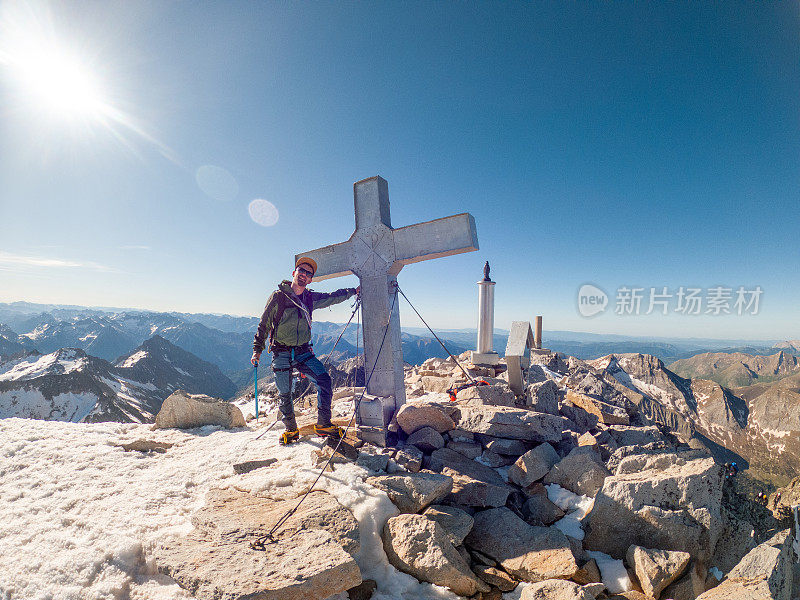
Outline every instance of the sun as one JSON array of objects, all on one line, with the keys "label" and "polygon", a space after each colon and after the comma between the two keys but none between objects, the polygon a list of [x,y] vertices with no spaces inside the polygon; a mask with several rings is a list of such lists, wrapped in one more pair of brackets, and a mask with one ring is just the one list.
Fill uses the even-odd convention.
[{"label": "sun", "polygon": [[45,43],[35,46],[30,44],[15,55],[7,55],[6,65],[11,72],[21,92],[40,109],[54,116],[65,117],[97,118],[102,119],[109,111],[109,106],[105,98],[101,87],[92,73],[79,58],[52,44]]}]

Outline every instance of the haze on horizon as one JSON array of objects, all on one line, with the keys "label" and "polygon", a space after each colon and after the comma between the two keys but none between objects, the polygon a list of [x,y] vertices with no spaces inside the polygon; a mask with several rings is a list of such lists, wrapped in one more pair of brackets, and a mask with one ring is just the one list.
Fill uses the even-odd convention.
[{"label": "haze on horizon", "polygon": [[[544,315],[544,329],[665,337],[776,340],[799,338],[797,248],[800,121],[800,9],[797,4],[630,5],[434,4],[293,4],[116,2],[97,4],[13,0],[0,5],[0,301],[131,307],[169,311],[257,315],[277,281],[289,276],[294,252],[346,240],[353,232],[352,183],[377,173],[388,180],[394,227],[467,211],[476,217],[480,251],[407,266],[399,283],[427,320],[437,328],[475,327],[478,280],[488,259],[496,285],[496,326]],[[588,283],[607,293],[609,306],[597,316],[582,317],[577,292]],[[624,289],[642,289],[640,314],[616,314]],[[698,289],[707,300],[697,315],[678,311],[679,295]],[[757,313],[736,310],[736,292],[761,290]],[[727,314],[714,315],[708,300],[713,289],[730,290]],[[315,284],[320,291],[357,285],[353,276]],[[344,306],[316,315],[319,320],[345,321],[350,309]],[[403,326],[421,326],[406,305],[401,305]],[[651,293],[669,304],[648,306]]]}]

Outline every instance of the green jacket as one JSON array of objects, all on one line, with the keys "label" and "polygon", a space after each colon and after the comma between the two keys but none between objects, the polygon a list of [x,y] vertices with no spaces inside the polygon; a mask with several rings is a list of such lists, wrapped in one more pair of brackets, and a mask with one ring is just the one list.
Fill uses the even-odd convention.
[{"label": "green jacket", "polygon": [[[340,289],[330,293],[315,292],[306,288],[300,296],[295,295],[291,288],[291,281],[284,280],[270,296],[263,312],[254,340],[253,349],[257,352],[263,351],[270,334],[275,329],[272,338],[273,343],[285,346],[299,346],[310,342],[311,338],[310,320],[313,309],[324,308],[342,302],[353,296],[357,291],[353,288]],[[285,308],[275,328],[275,317],[282,302]],[[307,309],[309,319],[307,320],[303,310],[295,304],[292,300],[299,303]]]}]

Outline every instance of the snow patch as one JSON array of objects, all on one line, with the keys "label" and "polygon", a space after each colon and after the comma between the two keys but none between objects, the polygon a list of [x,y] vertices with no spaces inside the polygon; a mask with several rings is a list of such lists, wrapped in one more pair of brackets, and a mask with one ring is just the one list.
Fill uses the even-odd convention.
[{"label": "snow patch", "polygon": [[143,350],[139,350],[127,358],[121,366],[120,364],[120,368],[131,368],[141,360],[147,357],[148,355],[147,351]]},{"label": "snow patch", "polygon": [[563,488],[557,484],[548,484],[545,486],[549,500],[568,513],[564,517],[552,525],[561,531],[565,534],[578,540],[583,540],[585,536],[581,523],[593,506],[594,499],[590,497],[576,494]]},{"label": "snow patch", "polygon": [[610,593],[617,594],[631,590],[633,587],[624,564],[622,560],[613,559],[612,557],[602,552],[596,551],[587,551],[588,555],[596,560],[599,569],[601,573],[602,582]]}]

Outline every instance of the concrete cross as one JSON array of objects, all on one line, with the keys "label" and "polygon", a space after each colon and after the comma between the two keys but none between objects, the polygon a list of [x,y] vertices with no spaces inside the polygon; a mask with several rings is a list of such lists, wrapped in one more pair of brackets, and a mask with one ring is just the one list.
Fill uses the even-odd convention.
[{"label": "concrete cross", "polygon": [[[378,176],[354,183],[355,230],[348,241],[299,254],[294,257],[307,256],[313,258],[318,264],[315,281],[353,274],[359,277],[361,288],[366,374],[376,364],[367,392],[375,396],[394,398],[393,412],[405,402],[405,389],[399,313],[399,299],[395,302],[390,324],[382,350],[376,359],[390,314],[397,275],[406,264],[478,250],[477,232],[474,219],[469,212],[395,229],[391,225],[387,181]],[[435,293],[446,296],[446,290],[442,289]]]}]

